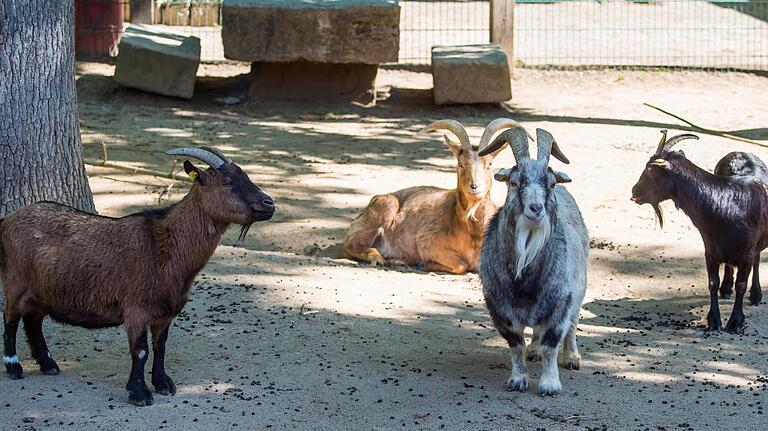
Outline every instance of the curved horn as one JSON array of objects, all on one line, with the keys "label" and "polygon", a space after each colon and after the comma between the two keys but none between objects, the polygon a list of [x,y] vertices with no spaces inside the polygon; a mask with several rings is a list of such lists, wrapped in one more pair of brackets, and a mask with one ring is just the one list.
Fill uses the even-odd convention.
[{"label": "curved horn", "polygon": [[663,151],[664,147],[664,145],[667,139],[667,135],[668,131],[665,129],[661,129],[662,136],[659,143],[658,142],[657,148],[655,154],[659,154]]},{"label": "curved horn", "polygon": [[214,148],[208,147],[199,147],[202,149],[212,153],[221,159],[227,164],[232,163],[232,160],[218,150]]},{"label": "curved horn", "polygon": [[533,142],[533,138],[521,124],[514,120],[509,118],[497,118],[487,125],[480,139],[478,147],[483,149],[488,144],[495,133],[503,129],[516,128],[520,128],[526,131],[529,139]]},{"label": "curved horn", "polygon": [[217,169],[222,166],[225,162],[213,153],[199,148],[188,147],[184,147],[166,151],[165,154],[175,156],[185,156],[197,159]]},{"label": "curved horn", "polygon": [[497,136],[494,141],[484,148],[481,148],[478,153],[480,156],[484,156],[501,148],[508,143],[518,165],[521,160],[530,158],[528,147],[527,133],[521,128],[512,128],[504,131]]},{"label": "curved horn", "polygon": [[544,161],[547,165],[549,162],[550,154],[556,156],[554,157],[565,164],[570,164],[569,159],[563,154],[552,134],[544,129],[536,128],[537,138],[537,160]]},{"label": "curved horn", "polygon": [[438,130],[446,130],[454,134],[459,139],[462,149],[468,151],[472,149],[467,132],[463,126],[458,121],[446,119],[433,122],[417,133],[419,134],[426,133]]},{"label": "curved horn", "polygon": [[671,150],[674,145],[683,140],[689,139],[693,139],[697,140],[700,138],[696,135],[690,134],[681,134],[675,136],[671,138],[665,142],[662,148],[662,152],[667,152]]}]

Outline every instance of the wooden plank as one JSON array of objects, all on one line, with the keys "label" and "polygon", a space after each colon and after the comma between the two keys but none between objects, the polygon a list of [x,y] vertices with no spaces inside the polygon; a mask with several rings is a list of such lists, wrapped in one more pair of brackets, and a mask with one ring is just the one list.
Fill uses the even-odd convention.
[{"label": "wooden plank", "polygon": [[153,24],[152,15],[153,9],[152,5],[153,1],[151,0],[131,0],[130,5],[130,11],[131,23],[138,24]]},{"label": "wooden plank", "polygon": [[513,48],[514,36],[514,9],[516,0],[490,0],[490,41],[493,43],[498,43],[506,54],[508,58],[508,62],[511,70],[514,63],[514,52]]}]

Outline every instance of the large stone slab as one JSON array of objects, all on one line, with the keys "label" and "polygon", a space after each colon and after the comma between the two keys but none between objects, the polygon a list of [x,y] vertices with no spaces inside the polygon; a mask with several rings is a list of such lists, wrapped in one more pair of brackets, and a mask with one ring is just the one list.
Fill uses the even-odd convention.
[{"label": "large stone slab", "polygon": [[343,101],[353,101],[365,104],[375,103],[375,81],[378,69],[378,65],[348,63],[342,64],[322,63],[303,61],[294,62],[261,62],[252,64],[249,95],[253,97],[264,97],[268,98]]},{"label": "large stone slab", "polygon": [[481,45],[447,46],[436,46],[432,48],[433,95],[436,104],[451,104],[492,103],[505,101],[511,99],[510,71],[506,55],[498,44],[483,44]]},{"label": "large stone slab", "polygon": [[394,62],[398,60],[400,8],[395,0],[225,0],[222,6],[222,35],[225,58],[253,62],[281,62],[304,61],[328,63],[352,63],[375,64]]},{"label": "large stone slab", "polygon": [[147,25],[128,25],[118,48],[114,80],[120,85],[169,96],[189,99],[193,96],[196,75],[200,61],[200,41],[197,37],[187,36],[169,32],[155,26]]}]

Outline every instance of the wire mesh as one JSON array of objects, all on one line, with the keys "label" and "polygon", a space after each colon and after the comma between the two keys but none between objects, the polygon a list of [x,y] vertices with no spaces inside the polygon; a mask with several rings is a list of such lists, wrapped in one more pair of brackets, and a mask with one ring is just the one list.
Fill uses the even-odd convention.
[{"label": "wire mesh", "polygon": [[[668,67],[747,70],[768,70],[768,0],[731,0],[721,1],[675,0],[640,1],[608,0],[599,1],[585,0],[517,0],[514,11],[514,59],[517,66],[568,68],[581,67]],[[489,1],[444,1],[415,0],[401,2],[401,63],[429,64],[431,46],[479,43],[489,42]]]},{"label": "wire mesh", "polygon": [[455,45],[489,43],[490,4],[488,0],[461,1],[444,1],[414,0],[398,2],[401,8],[399,62],[407,64],[429,64],[431,60],[431,47],[437,45]]},{"label": "wire mesh", "polygon": [[[768,0],[732,0],[712,1],[690,0],[518,0],[514,8],[514,59],[517,66],[549,68],[608,67],[669,67],[768,71]],[[400,64],[429,65],[431,46],[488,43],[490,36],[490,0],[405,0],[401,2]],[[153,0],[153,23],[161,28],[201,38],[202,60],[208,62],[225,61],[221,37],[221,0]],[[122,25],[130,21],[130,0],[75,0],[78,37],[78,53],[114,55]],[[123,24],[114,26],[116,20]]]}]

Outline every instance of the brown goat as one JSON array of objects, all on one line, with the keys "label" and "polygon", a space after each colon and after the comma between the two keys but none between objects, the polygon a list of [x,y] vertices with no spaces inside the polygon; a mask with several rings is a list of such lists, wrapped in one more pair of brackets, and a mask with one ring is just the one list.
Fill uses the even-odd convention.
[{"label": "brown goat", "polygon": [[153,397],[144,380],[144,367],[148,354],[147,329],[152,332],[153,350],[152,383],[159,394],[174,394],[177,388],[164,369],[165,346],[170,324],[187,302],[193,280],[215,251],[221,236],[230,224],[242,224],[241,237],[253,222],[271,219],[274,211],[273,201],[255,185],[241,169],[222,154],[212,149],[183,148],[169,151],[165,154],[192,157],[209,164],[211,168],[203,172],[184,160],[184,169],[195,181],[190,192],[178,203],[170,207],[146,211],[120,218],[104,217],[86,213],[57,203],[41,202],[21,208],[0,221],[0,275],[5,291],[5,367],[12,378],[19,379],[24,375],[16,351],[16,334],[19,322],[23,320],[32,355],[44,374],[57,375],[60,369],[49,353],[42,331],[42,321],[47,314],[59,322],[90,328],[124,325],[133,362],[127,387],[131,403],[141,406],[153,404]]},{"label": "brown goat", "polygon": [[[343,246],[344,257],[377,265],[410,266],[426,271],[435,271],[459,274],[478,270],[480,251],[485,227],[498,208],[490,199],[492,179],[492,162],[503,147],[486,156],[478,156],[477,147],[471,145],[466,130],[459,122],[452,120],[442,120],[431,123],[419,133],[446,129],[459,139],[458,143],[445,136],[445,141],[457,160],[457,188],[451,190],[427,186],[413,187],[373,197],[369,204],[353,221]],[[480,147],[488,143],[495,133],[503,129],[523,127],[512,119],[501,118],[493,121],[486,128],[481,138]]]}]

